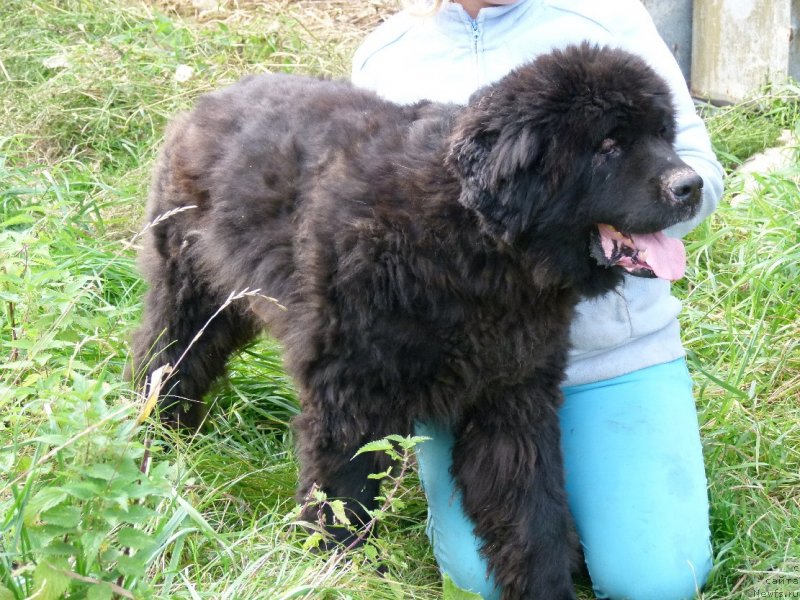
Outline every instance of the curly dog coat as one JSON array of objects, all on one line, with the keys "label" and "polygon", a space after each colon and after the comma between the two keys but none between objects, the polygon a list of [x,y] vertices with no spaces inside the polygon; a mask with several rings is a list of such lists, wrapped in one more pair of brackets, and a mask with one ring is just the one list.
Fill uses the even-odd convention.
[{"label": "curly dog coat", "polygon": [[[452,473],[504,599],[572,599],[569,514],[565,500],[557,414],[568,346],[568,328],[577,300],[613,290],[625,272],[676,279],[682,272],[682,245],[658,232],[695,214],[703,181],[673,152],[674,115],[668,86],[640,59],[623,51],[584,44],[544,55],[476,93],[466,107],[426,102],[401,107],[344,82],[280,75],[255,76],[201,98],[194,110],[174,120],[155,169],[148,209],[149,220],[168,214],[149,230],[140,260],[149,285],[143,324],[134,337],[134,371],[139,382],[161,363],[175,364],[204,324],[208,327],[183,357],[160,402],[166,421],[195,428],[203,418],[202,397],[234,351],[265,329],[284,344],[286,368],[296,383],[303,411],[294,423],[302,467],[298,495],[302,501],[314,485],[346,502],[352,522],[366,523],[380,482],[366,477],[385,468],[378,456],[354,455],[363,443],[394,433],[410,434],[416,421],[439,422],[455,431]],[[252,294],[236,301],[208,322],[233,290],[258,289],[284,306]],[[351,543],[355,538],[325,514],[334,542]]]}]

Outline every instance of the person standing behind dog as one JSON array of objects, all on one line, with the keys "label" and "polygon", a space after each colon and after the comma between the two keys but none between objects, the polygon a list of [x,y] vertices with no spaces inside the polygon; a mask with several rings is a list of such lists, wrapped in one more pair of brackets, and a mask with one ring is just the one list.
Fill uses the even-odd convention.
[{"label": "person standing behind dog", "polygon": [[[706,483],[697,416],[677,320],[681,303],[671,295],[668,281],[627,276],[622,286],[612,294],[580,304],[571,332],[572,348],[560,414],[567,493],[594,589],[599,598],[639,600],[675,600],[692,598],[706,581],[712,563]],[[669,84],[677,107],[677,153],[704,179],[703,204],[696,218],[669,229],[671,236],[683,236],[714,210],[722,192],[722,170],[713,152],[702,120],[698,117],[679,68],[639,0],[494,0],[438,0],[427,13],[400,12],[377,28],[354,54],[352,81],[394,102],[409,103],[422,99],[465,104],[473,92],[544,52],[584,41],[619,47],[642,56]],[[417,449],[420,474],[429,504],[428,532],[439,567],[460,587],[494,600],[500,596],[483,557],[450,475],[452,432],[421,422],[416,434],[431,437]]]}]

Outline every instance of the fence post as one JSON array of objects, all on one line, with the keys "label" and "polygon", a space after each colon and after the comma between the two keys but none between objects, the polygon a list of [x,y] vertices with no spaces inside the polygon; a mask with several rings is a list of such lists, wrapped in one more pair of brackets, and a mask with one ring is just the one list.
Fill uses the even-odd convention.
[{"label": "fence post", "polygon": [[800,5],[800,0],[694,0],[691,75],[691,87],[694,95],[711,100],[734,102],[755,94],[766,82],[783,82],[790,73],[794,74],[798,66],[791,63],[796,54],[797,41],[792,30],[792,9]]}]

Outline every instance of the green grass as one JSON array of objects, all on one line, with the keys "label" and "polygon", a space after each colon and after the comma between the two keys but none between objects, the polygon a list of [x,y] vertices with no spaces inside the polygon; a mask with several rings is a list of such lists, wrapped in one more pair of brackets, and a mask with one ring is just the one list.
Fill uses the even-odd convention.
[{"label": "green grass", "polygon": [[[800,494],[800,321],[797,314],[800,303],[800,171],[795,164],[788,172],[759,177],[759,186],[748,200],[735,206],[725,206],[693,235],[690,247],[695,270],[685,302],[684,335],[699,386],[699,404],[709,480],[717,565],[708,598],[745,598],[763,590],[800,591],[799,585],[767,586],[768,573],[797,578],[800,571]],[[732,197],[742,190],[742,179],[733,176],[726,196]]]},{"label": "green grass", "polygon": [[[347,557],[314,555],[294,527],[296,467],[288,423],[298,409],[293,388],[280,367],[280,348],[265,340],[249,348],[231,365],[231,376],[213,390],[215,408],[203,433],[186,440],[135,422],[141,406],[122,376],[144,289],[133,264],[149,170],[169,115],[190,105],[194,97],[249,72],[271,70],[344,75],[354,31],[319,32],[298,21],[298,7],[281,2],[197,19],[144,5],[103,0],[7,1],[0,4],[0,282],[0,598],[159,598],[442,598],[442,584],[424,533],[425,505],[413,473],[398,485],[375,545]],[[735,206],[727,202],[746,190],[741,176],[732,175],[720,210],[689,237],[689,275],[677,289],[686,306],[681,320],[696,384],[711,496],[715,570],[703,599],[745,599],[763,591],[799,592],[800,585],[770,581],[800,576],[800,248],[800,164],[757,178],[757,182]],[[788,85],[742,105],[707,112],[706,117],[717,150],[729,170],[774,141],[782,128],[797,129],[800,91]],[[194,76],[181,83],[174,78],[180,65],[192,66]],[[376,575],[375,561],[387,566],[387,577]]]}]

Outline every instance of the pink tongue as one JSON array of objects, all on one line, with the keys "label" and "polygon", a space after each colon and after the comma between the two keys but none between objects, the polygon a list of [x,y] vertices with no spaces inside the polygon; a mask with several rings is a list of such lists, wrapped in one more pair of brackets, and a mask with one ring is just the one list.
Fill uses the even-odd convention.
[{"label": "pink tongue", "polygon": [[684,245],[680,240],[669,237],[662,232],[651,234],[632,234],[631,237],[634,243],[634,247],[639,250],[638,259],[649,266],[657,277],[672,281],[682,278],[685,274],[686,258]]},{"label": "pink tongue", "polygon": [[672,281],[682,278],[685,272],[686,259],[684,246],[680,240],[668,237],[662,232],[650,234],[625,234],[608,225],[600,224],[598,228],[600,234],[603,251],[610,264],[615,264],[624,268],[629,271],[634,272],[643,268],[651,270],[655,276]]}]

